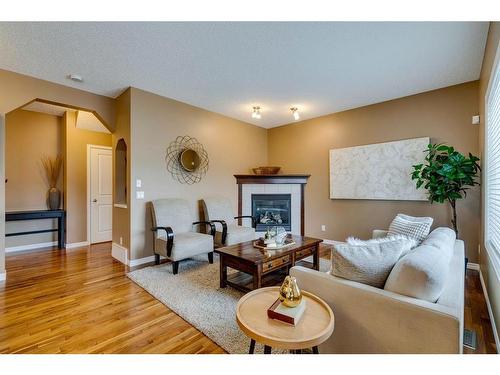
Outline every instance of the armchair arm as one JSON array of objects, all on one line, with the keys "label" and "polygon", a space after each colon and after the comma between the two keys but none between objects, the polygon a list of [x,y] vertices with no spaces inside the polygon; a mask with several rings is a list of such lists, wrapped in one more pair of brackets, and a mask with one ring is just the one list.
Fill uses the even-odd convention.
[{"label": "armchair arm", "polygon": [[235,216],[234,219],[249,218],[251,219],[252,223],[252,228],[256,229],[256,219],[252,216],[246,215],[242,215],[240,216]]},{"label": "armchair arm", "polygon": [[[211,220],[212,223],[220,223],[222,227],[222,231],[221,242],[223,245],[226,243],[227,233],[227,223],[223,220]],[[215,224],[214,225],[215,227]]]},{"label": "armchair arm", "polygon": [[166,232],[167,240],[167,256],[171,258],[171,254],[173,246],[174,237],[174,233],[171,227],[153,227],[151,230],[157,234],[159,230],[163,230]]},{"label": "armchair arm", "polygon": [[209,226],[210,228],[210,232],[209,234],[214,237],[216,231],[215,226],[212,222],[206,221],[198,221],[191,224],[196,225],[204,224]]},{"label": "armchair arm", "polygon": [[320,348],[326,353],[462,353],[462,330],[463,322],[456,310],[450,307],[401,295],[371,286],[332,276],[328,274],[298,266],[291,268],[290,275],[295,277],[301,289],[312,293],[326,301],[335,313],[335,332]]}]

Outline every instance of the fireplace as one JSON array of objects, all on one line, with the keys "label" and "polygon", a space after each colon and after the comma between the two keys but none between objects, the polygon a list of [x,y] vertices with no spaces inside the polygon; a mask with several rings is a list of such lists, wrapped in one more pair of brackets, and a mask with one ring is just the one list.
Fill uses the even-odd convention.
[{"label": "fireplace", "polygon": [[[306,174],[249,175],[247,174],[240,174],[235,176],[238,187],[238,215],[255,216],[255,210],[253,202],[252,195],[274,195],[278,196],[287,194],[291,196],[288,224],[284,227],[288,228],[289,232],[295,235],[305,235],[305,193],[307,181],[310,176]],[[257,231],[258,236],[263,236],[269,226],[260,225]],[[241,219],[238,221],[243,224]]]},{"label": "fireplace", "polygon": [[252,194],[251,199],[252,215],[256,220],[256,232],[263,232],[272,227],[279,226],[284,227],[286,231],[291,231],[291,194]]}]

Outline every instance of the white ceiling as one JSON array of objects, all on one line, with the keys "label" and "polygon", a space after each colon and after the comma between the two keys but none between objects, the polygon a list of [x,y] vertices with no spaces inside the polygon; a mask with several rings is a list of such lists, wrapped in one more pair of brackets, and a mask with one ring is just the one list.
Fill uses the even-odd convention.
[{"label": "white ceiling", "polygon": [[[457,22],[384,23],[316,22],[225,23],[207,22],[203,23],[0,23],[0,68],[17,72],[112,97],[116,96],[130,85],[267,128],[292,122],[290,107],[299,107],[301,120],[478,79],[487,35],[488,23]],[[261,106],[262,118],[258,120],[250,118],[253,105]],[[84,83],[75,83],[65,77],[71,73],[83,76]]]},{"label": "white ceiling", "polygon": [[23,110],[33,111],[36,112],[43,113],[56,116],[61,117],[68,111],[75,111],[66,107],[42,102],[35,100],[22,107]]},{"label": "white ceiling", "polygon": [[110,134],[110,132],[98,118],[91,112],[83,111],[79,110],[77,113],[76,123],[76,127],[80,129],[91,130],[89,131],[100,132]]},{"label": "white ceiling", "polygon": [[71,112],[77,112],[76,122],[75,127],[81,129],[110,134],[110,132],[98,118],[97,118],[93,112],[72,109],[67,107],[42,102],[35,100],[20,108],[20,109],[31,111],[38,112],[61,117],[68,111]]}]

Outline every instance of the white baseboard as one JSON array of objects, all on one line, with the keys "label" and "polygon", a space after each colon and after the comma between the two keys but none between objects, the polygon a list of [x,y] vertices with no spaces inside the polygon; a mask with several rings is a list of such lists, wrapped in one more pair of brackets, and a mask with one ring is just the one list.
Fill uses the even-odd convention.
[{"label": "white baseboard", "polygon": [[89,242],[87,241],[82,241],[84,242],[71,243],[67,243],[66,245],[66,249],[70,249],[75,248],[88,246],[89,244]]},{"label": "white baseboard", "polygon": [[[128,265],[130,266],[128,267],[133,267],[141,265],[146,263],[150,263],[155,261],[155,259],[154,254],[153,256],[143,257],[145,258],[133,259],[129,260]],[[160,256],[160,259],[166,259],[162,256]]]},{"label": "white baseboard", "polygon": [[5,250],[6,253],[16,252],[32,250],[49,247],[53,247],[58,245],[58,241],[55,241],[51,242],[37,243],[33,244],[16,246],[10,247],[6,247]]},{"label": "white baseboard", "polygon": [[112,245],[112,257],[124,264],[127,265],[128,263],[128,249],[120,245],[113,242]]},{"label": "white baseboard", "polygon": [[7,272],[6,274],[6,272],[2,272],[1,274],[0,272],[0,282],[5,281],[6,279]]},{"label": "white baseboard", "polygon": [[128,261],[128,265],[131,267],[133,267],[147,263],[154,262],[154,255],[152,256],[150,256],[142,258],[136,259],[132,259]]},{"label": "white baseboard", "polygon": [[493,313],[490,302],[488,294],[486,287],[481,270],[479,268],[479,274],[480,280],[487,306],[489,316],[494,336],[497,350],[497,353],[500,353],[500,342]]},{"label": "white baseboard", "polygon": [[476,271],[480,271],[480,269],[479,264],[475,263],[468,262],[467,265],[467,269],[476,270]]}]

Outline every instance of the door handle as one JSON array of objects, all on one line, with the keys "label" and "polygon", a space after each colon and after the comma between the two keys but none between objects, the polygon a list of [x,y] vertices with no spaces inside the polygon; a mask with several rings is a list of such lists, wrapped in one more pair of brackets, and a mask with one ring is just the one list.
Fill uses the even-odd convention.
[{"label": "door handle", "polygon": [[93,201],[93,203],[97,203],[97,199],[93,199],[92,203]]}]

